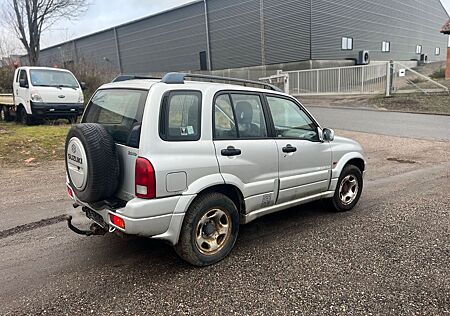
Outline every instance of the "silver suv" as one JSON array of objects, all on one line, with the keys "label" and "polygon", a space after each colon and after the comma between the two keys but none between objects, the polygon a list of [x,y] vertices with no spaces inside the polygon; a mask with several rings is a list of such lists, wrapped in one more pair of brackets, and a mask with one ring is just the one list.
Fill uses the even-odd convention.
[{"label": "silver suv", "polygon": [[[68,216],[69,228],[80,234],[93,235],[115,232],[121,235],[135,235],[165,240],[173,245],[179,256],[193,265],[204,266],[218,262],[229,254],[237,239],[240,224],[246,224],[262,216],[316,200],[324,200],[331,209],[339,212],[353,209],[362,194],[365,163],[361,146],[353,140],[334,136],[332,129],[322,128],[307,110],[294,98],[267,84],[227,78],[226,82],[234,82],[246,86],[216,83],[224,78],[170,72],[162,79],[136,79],[130,75],[100,87],[87,106],[81,123],[72,127],[67,136],[66,151],[67,188],[75,207],[80,207],[93,224],[90,230],[83,231],[73,226]],[[262,89],[248,86],[262,85]]]}]

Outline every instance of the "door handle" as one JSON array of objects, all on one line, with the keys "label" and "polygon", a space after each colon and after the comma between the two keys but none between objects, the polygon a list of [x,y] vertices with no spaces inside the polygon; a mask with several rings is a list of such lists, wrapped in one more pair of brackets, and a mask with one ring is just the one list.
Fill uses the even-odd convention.
[{"label": "door handle", "polygon": [[240,149],[238,149],[234,148],[236,147],[230,146],[225,149],[222,149],[221,151],[221,155],[227,157],[238,156],[242,153]]},{"label": "door handle", "polygon": [[288,144],[286,147],[282,148],[282,151],[285,153],[295,153],[297,150],[297,148],[292,146],[293,145]]}]

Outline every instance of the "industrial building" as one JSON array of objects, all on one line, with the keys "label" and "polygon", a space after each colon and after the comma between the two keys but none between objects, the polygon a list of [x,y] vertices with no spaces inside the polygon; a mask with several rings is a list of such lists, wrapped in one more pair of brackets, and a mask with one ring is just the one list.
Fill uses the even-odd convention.
[{"label": "industrial building", "polygon": [[83,60],[89,60],[122,73],[141,73],[192,70],[211,70],[317,61],[336,61],[357,62],[360,57],[372,60],[394,60],[405,61],[425,59],[429,61],[442,61],[446,59],[448,36],[440,33],[441,25],[450,18],[439,0],[228,0],[201,0],[135,21],[79,38],[42,50],[40,60],[41,65],[74,64]]}]

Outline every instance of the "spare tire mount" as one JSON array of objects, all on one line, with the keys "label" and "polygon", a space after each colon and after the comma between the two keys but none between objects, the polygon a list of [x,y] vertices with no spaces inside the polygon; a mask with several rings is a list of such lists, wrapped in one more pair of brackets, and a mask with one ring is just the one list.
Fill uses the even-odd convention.
[{"label": "spare tire mount", "polygon": [[69,141],[67,146],[68,148],[67,159],[68,157],[67,167],[70,179],[77,190],[81,191],[85,189],[87,182],[88,170],[86,152],[81,141],[77,137],[72,137]]}]

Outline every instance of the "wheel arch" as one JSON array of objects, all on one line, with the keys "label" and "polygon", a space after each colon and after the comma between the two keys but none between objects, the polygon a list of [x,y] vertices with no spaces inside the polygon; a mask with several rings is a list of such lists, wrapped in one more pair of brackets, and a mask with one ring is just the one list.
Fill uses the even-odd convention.
[{"label": "wheel arch", "polygon": [[366,167],[364,159],[360,158],[354,158],[350,160],[344,165],[344,168],[349,165],[351,165],[356,166],[359,170],[360,168],[361,173],[363,173],[365,171]]},{"label": "wheel arch", "polygon": [[349,152],[341,157],[337,163],[332,170],[332,178],[338,178],[345,167],[347,165],[351,163],[356,164],[358,164],[356,166],[361,169],[359,170],[365,171],[365,160],[363,156],[360,152]]},{"label": "wheel arch", "polygon": [[234,185],[228,184],[217,184],[204,189],[198,193],[196,198],[191,201],[190,205],[196,201],[198,197],[205,194],[214,192],[223,194],[232,200],[236,206],[240,215],[245,214],[245,202],[244,197],[240,189]]}]

